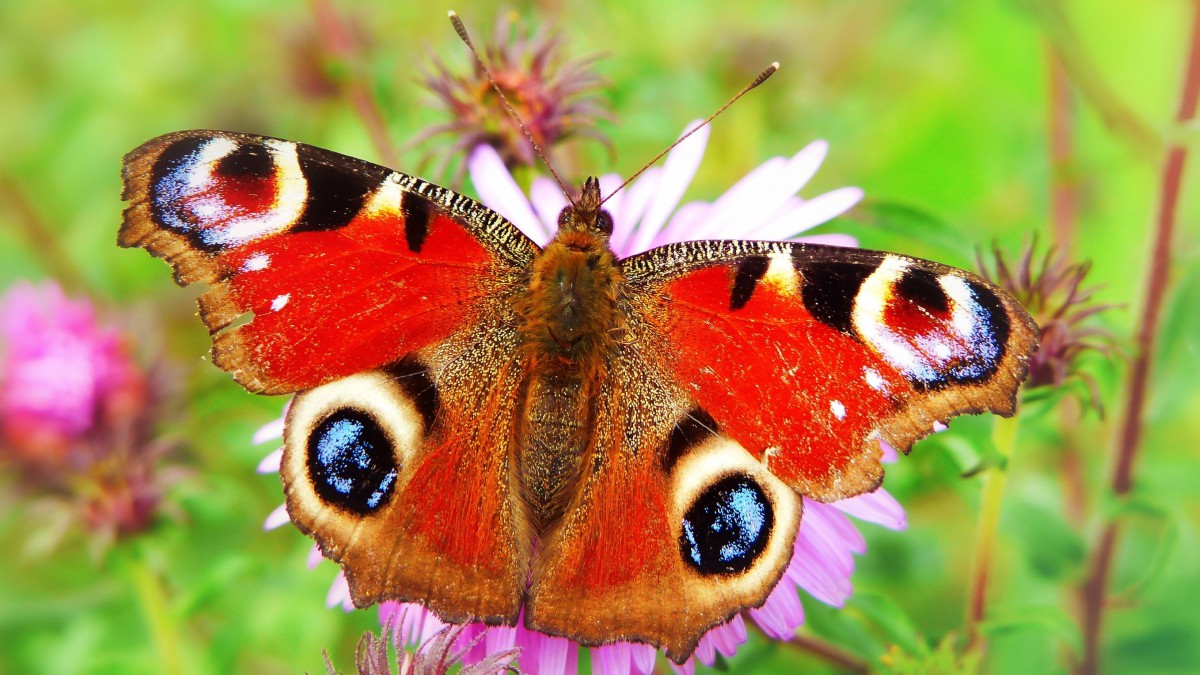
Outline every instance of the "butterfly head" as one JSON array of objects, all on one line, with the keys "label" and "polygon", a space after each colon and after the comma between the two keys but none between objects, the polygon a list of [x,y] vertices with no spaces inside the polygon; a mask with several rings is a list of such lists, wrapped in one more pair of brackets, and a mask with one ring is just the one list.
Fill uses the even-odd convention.
[{"label": "butterfly head", "polygon": [[594,235],[601,235],[606,238],[613,233],[613,220],[609,213],[601,208],[602,201],[598,179],[590,176],[584,183],[579,197],[561,211],[558,218],[558,228],[560,233],[577,232]]}]

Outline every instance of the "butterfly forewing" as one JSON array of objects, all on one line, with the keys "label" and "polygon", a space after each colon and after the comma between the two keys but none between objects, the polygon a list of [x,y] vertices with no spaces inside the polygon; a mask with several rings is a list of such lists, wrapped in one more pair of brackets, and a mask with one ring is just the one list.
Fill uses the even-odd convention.
[{"label": "butterfly forewing", "polygon": [[915,440],[933,431],[933,424],[959,414],[989,411],[1009,416],[1013,411],[1016,392],[1036,342],[1036,327],[1025,310],[1006,293],[969,272],[895,254],[794,243],[725,241],[674,243],[622,261],[632,292],[646,299],[645,316],[670,349],[669,372],[727,433],[767,464],[773,473],[806,496],[825,501],[849,497],[876,488],[881,478],[879,439],[906,452]]},{"label": "butterfly forewing", "polygon": [[[200,299],[201,315],[214,337],[213,360],[253,392],[284,393],[306,389],[396,360],[473,323],[481,299],[515,292],[538,248],[509,222],[472,200],[424,181],[336,153],[277,139],[222,132],[196,131],[171,134],[150,141],[127,156],[124,173],[128,206],[119,238],[121,246],[141,246],[171,264],[180,283],[204,282],[211,287]],[[253,315],[245,324],[224,330],[242,315]]]}]

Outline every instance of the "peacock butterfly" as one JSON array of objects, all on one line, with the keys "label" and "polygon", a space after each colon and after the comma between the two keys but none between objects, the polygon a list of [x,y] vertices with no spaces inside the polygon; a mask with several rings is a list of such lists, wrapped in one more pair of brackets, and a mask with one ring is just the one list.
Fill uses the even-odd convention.
[{"label": "peacock butterfly", "polygon": [[898,254],[788,242],[702,241],[671,244],[618,260],[607,243],[613,226],[593,177],[559,217],[557,235],[543,250],[500,215],[467,197],[405,174],[308,145],[238,133],[187,130],[153,139],[124,158],[126,214],[118,242],[167,260],[179,284],[204,283],[199,314],[213,336],[213,360],[252,393],[296,395],[287,414],[281,473],[291,520],[344,569],[358,607],[389,599],[423,603],[447,621],[514,625],[522,612],[527,627],[592,645],[634,640],[662,647],[677,663],[686,660],[705,631],[764,601],[789,562],[801,516],[802,496],[827,502],[874,490],[881,480],[879,439],[906,451],[938,421],[966,412],[1011,415],[1038,329],[1009,293],[968,272]]}]

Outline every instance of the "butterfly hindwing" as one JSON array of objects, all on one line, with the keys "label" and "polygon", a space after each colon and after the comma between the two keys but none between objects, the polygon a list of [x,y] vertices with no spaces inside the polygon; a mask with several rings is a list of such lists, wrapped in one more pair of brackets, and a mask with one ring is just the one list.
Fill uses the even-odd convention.
[{"label": "butterfly hindwing", "polygon": [[626,337],[609,362],[607,380],[595,397],[594,424],[584,459],[585,470],[562,522],[544,538],[534,570],[526,612],[527,625],[544,632],[569,636],[586,645],[621,640],[645,642],[664,648],[672,659],[683,663],[706,631],[732,618],[738,611],[761,605],[788,565],[801,514],[801,498],[734,439],[725,434],[666,369],[668,352],[633,306],[645,298],[632,298]]},{"label": "butterfly hindwing", "polygon": [[[538,248],[503,218],[472,200],[419,179],[329,151],[277,139],[228,132],[194,131],[160,136],[126,156],[125,196],[130,202],[118,240],[122,246],[141,246],[170,263],[180,284],[203,282],[211,288],[200,297],[201,316],[214,336],[213,360],[251,391],[287,394],[392,362],[471,323],[481,299],[513,291]],[[244,325],[231,325],[244,315],[253,315]]]},{"label": "butterfly hindwing", "polygon": [[826,502],[873,490],[881,478],[879,439],[907,452],[913,442],[932,431],[934,423],[962,413],[1013,413],[1016,392],[1037,339],[1036,325],[1010,295],[969,272],[896,254],[795,243],[726,241],[673,243],[621,261],[631,288],[656,303],[645,315],[672,350],[670,372],[727,432],[801,494]]},{"label": "butterfly hindwing", "polygon": [[532,539],[516,495],[512,441],[521,372],[520,364],[511,357],[517,344],[511,314],[497,305],[491,318],[448,340],[381,369],[357,374],[297,395],[288,411],[281,471],[291,520],[317,540],[326,556],[343,565],[355,605],[363,607],[385,600],[421,602],[448,621],[484,620],[493,623],[514,623],[522,602]]}]

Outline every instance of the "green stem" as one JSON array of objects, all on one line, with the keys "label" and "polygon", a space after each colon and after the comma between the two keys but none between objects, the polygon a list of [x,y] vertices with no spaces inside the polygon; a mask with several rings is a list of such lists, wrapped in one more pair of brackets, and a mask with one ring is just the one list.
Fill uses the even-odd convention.
[{"label": "green stem", "polygon": [[1019,418],[998,418],[993,429],[993,442],[1001,460],[1000,464],[987,470],[982,477],[983,484],[979,519],[977,525],[971,572],[965,630],[970,645],[979,644],[978,625],[986,616],[987,596],[1008,473],[1008,468],[1014,449],[1019,427]]},{"label": "green stem", "polygon": [[140,609],[149,629],[157,651],[159,671],[167,675],[182,675],[185,671],[180,653],[178,628],[167,602],[167,594],[154,571],[148,565],[142,552],[133,545],[125,549],[124,566],[134,591]]}]

